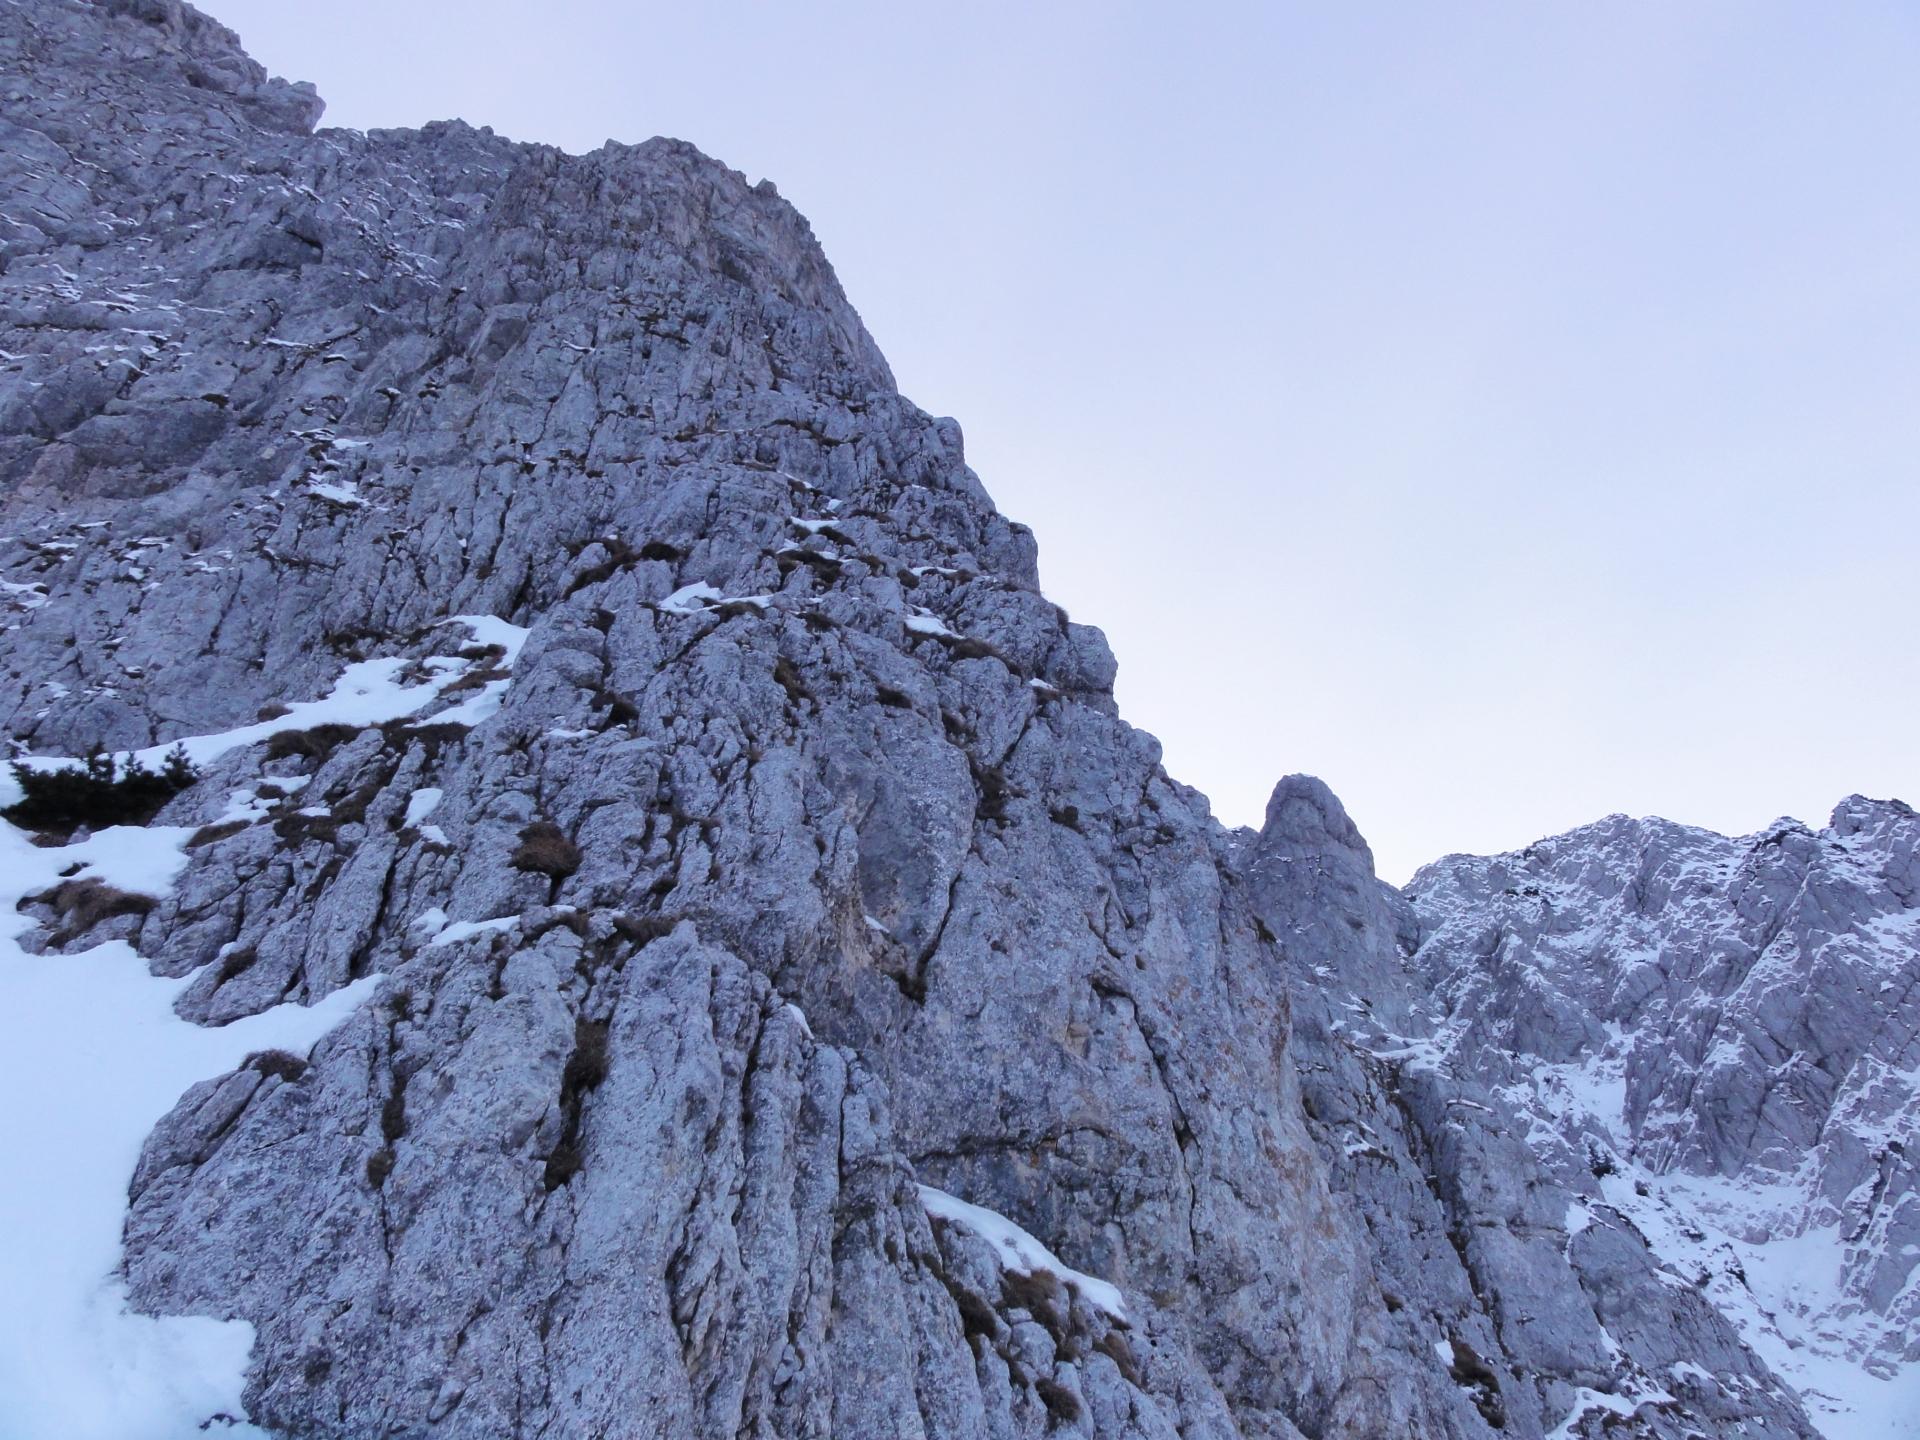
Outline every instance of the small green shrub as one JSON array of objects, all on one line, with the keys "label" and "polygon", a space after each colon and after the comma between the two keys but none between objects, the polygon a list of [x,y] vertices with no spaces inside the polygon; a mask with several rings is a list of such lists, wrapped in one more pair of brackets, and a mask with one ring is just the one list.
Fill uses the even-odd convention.
[{"label": "small green shrub", "polygon": [[551,1153],[546,1162],[543,1180],[545,1189],[550,1192],[567,1184],[583,1168],[583,1159],[578,1142],[574,1140],[563,1140]]},{"label": "small green shrub", "polygon": [[999,767],[974,764],[973,774],[979,795],[977,810],[978,819],[1004,824],[1007,818],[1006,803],[1013,793],[1004,773]]},{"label": "small green shrub", "polygon": [[1047,1271],[1038,1270],[1025,1273],[1006,1270],[1001,1277],[1002,1300],[1011,1308],[1024,1309],[1052,1333],[1064,1333],[1069,1317],[1070,1301],[1059,1279]]},{"label": "small green shrub", "polygon": [[785,692],[791,704],[798,706],[810,701],[813,697],[797,666],[785,656],[776,657],[773,677]]},{"label": "small green shrub", "polygon": [[355,727],[336,723],[328,723],[306,729],[279,731],[267,740],[266,757],[270,760],[297,758],[324,760],[341,745],[353,739],[359,732]]},{"label": "small green shrub", "polygon": [[609,1068],[607,1023],[582,1020],[576,1022],[576,1047],[563,1072],[563,1095],[596,1088],[605,1080]]},{"label": "small green shrub", "polygon": [[42,770],[15,763],[12,770],[23,792],[22,799],[2,812],[7,820],[23,828],[44,831],[145,824],[175,795],[192,785],[199,778],[183,747],[173,747],[159,771],[150,770],[133,754],[120,761],[96,745],[81,765]]},{"label": "small green shrub", "polygon": [[387,722],[380,726],[385,746],[403,751],[412,744],[418,743],[423,746],[429,759],[436,759],[443,748],[464,742],[467,737],[469,727],[455,722],[418,722],[409,717]]},{"label": "small green shrub", "polygon": [[1470,1346],[1455,1335],[1450,1338],[1453,1359],[1448,1372],[1457,1386],[1466,1391],[1483,1416],[1493,1428],[1502,1429],[1505,1425],[1505,1413],[1498,1376]]},{"label": "small green shrub", "polygon": [[990,1340],[995,1336],[998,1326],[992,1307],[981,1297],[972,1291],[949,1282],[949,1291],[961,1316],[964,1335],[969,1338],[984,1337]]},{"label": "small green shrub", "polygon": [[613,928],[618,935],[642,948],[653,941],[670,934],[676,922],[673,918],[656,915],[639,915],[623,912],[613,917]]},{"label": "small green shrub", "polygon": [[224,984],[249,970],[258,960],[257,950],[250,946],[231,951],[221,959],[216,985]]},{"label": "small green shrub", "polygon": [[643,557],[643,552],[633,550],[622,538],[610,537],[593,542],[601,545],[606,553],[602,560],[580,572],[569,585],[565,593],[569,597],[581,590],[605,580]]},{"label": "small green shrub", "polygon": [[[1115,1364],[1124,1379],[1136,1387],[1140,1387],[1142,1378],[1138,1363],[1126,1338],[1116,1329],[1110,1329],[1092,1348],[1107,1355]],[[1393,1297],[1387,1295],[1390,1310],[1399,1308]]]},{"label": "small green shrub", "polygon": [[1046,1406],[1052,1425],[1061,1426],[1075,1424],[1084,1412],[1081,1402],[1071,1390],[1049,1377],[1042,1376],[1036,1379],[1034,1388]]},{"label": "small green shrub", "polygon": [[839,579],[843,571],[842,562],[834,557],[810,550],[788,550],[777,553],[776,564],[782,577],[803,566],[810,568],[824,585],[830,585]]},{"label": "small green shrub", "polygon": [[144,916],[157,903],[150,897],[117,889],[97,879],[65,881],[53,890],[32,898],[51,906],[63,923],[63,929],[55,938],[55,943],[64,944],[84,934],[107,919],[127,915]]},{"label": "small green shrub", "polygon": [[526,932],[526,942],[529,946],[546,934],[558,929],[565,929],[583,941],[591,938],[591,922],[585,913],[574,909],[554,912]]},{"label": "small green shrub", "polygon": [[187,848],[193,849],[212,844],[240,833],[249,828],[251,822],[243,819],[205,825],[196,830],[186,843]]},{"label": "small green shrub", "polygon": [[333,845],[337,840],[340,823],[332,814],[308,815],[295,811],[278,817],[274,822],[275,835],[287,846],[298,849],[312,839]]},{"label": "small green shrub", "polygon": [[545,1187],[549,1192],[567,1184],[583,1167],[583,1153],[580,1135],[582,1098],[585,1092],[595,1089],[607,1078],[609,1064],[607,1023],[578,1018],[576,1022],[575,1047],[563,1071],[560,1101],[565,1120],[564,1136],[548,1157],[543,1178]]},{"label": "small green shrub", "polygon": [[367,810],[373,801],[378,798],[384,786],[384,781],[378,777],[365,782],[337,800],[330,797],[332,818],[340,825],[364,823]]},{"label": "small green shrub", "polygon": [[639,711],[633,701],[620,693],[600,686],[594,693],[590,707],[596,711],[606,710],[608,725],[630,725],[639,719]]},{"label": "small green shrub", "polygon": [[255,1070],[264,1077],[274,1077],[290,1082],[299,1080],[308,1069],[308,1061],[288,1051],[276,1049],[255,1053],[242,1062]]},{"label": "small green shrub", "polygon": [[947,648],[951,657],[956,660],[991,658],[1004,661],[1004,656],[990,643],[974,637],[955,637],[942,635],[937,637]]},{"label": "small green shrub", "polygon": [[481,689],[493,681],[510,678],[511,672],[498,666],[486,665],[472,668],[441,688],[440,694],[444,697]]},{"label": "small green shrub", "polygon": [[395,1161],[394,1151],[389,1148],[382,1148],[371,1154],[366,1164],[366,1175],[370,1184],[376,1188],[382,1188],[393,1168]]},{"label": "small green shrub", "polygon": [[381,1135],[390,1144],[405,1136],[407,1129],[404,1089],[396,1087],[383,1103],[381,1114]]},{"label": "small green shrub", "polygon": [[524,828],[520,835],[521,842],[510,860],[511,866],[524,872],[544,874],[557,880],[577,872],[583,858],[582,852],[557,825],[549,821],[537,821]]}]

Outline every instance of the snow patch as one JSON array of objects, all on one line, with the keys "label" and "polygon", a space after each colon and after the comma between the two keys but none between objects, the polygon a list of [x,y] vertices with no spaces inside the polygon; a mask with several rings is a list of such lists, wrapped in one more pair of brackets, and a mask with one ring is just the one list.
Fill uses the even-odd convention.
[{"label": "snow patch", "polygon": [[308,485],[311,493],[343,506],[354,507],[364,506],[366,502],[356,485],[350,482],[328,482],[311,480]]},{"label": "snow patch", "polygon": [[[466,921],[447,923],[426,942],[430,949],[455,943],[480,934],[509,931],[517,927],[521,919],[520,915],[515,915],[478,921]],[[424,915],[415,921],[416,926],[426,919]]]},{"label": "snow patch", "polygon": [[905,627],[913,633],[926,635],[959,638],[958,634],[947,626],[938,617],[923,609],[916,607],[903,620]]},{"label": "snow patch", "polygon": [[1116,1320],[1126,1320],[1123,1298],[1118,1288],[1108,1282],[1067,1267],[1033,1236],[999,1213],[964,1201],[925,1184],[917,1186],[921,1202],[930,1217],[960,1225],[974,1232],[993,1248],[1003,1268],[1017,1274],[1048,1273],[1080,1292],[1088,1301]]},{"label": "snow patch", "polygon": [[530,632],[529,627],[518,626],[498,617],[479,614],[462,614],[443,623],[465,625],[472,634],[474,642],[481,645],[498,645],[505,651],[498,664],[503,668],[511,668],[517,661]]},{"label": "snow patch", "polygon": [[0,1150],[12,1159],[0,1172],[0,1268],[0,1394],[6,1397],[5,1433],[77,1440],[163,1440],[196,1435],[212,1415],[244,1415],[241,1396],[254,1330],[243,1321],[132,1315],[118,1270],[127,1187],[145,1137],[186,1088],[232,1069],[249,1053],[276,1048],[302,1054],[374,993],[379,977],[365,977],[308,1008],[291,1003],[214,1029],[181,1021],[172,1006],[195,977],[155,978],[129,944],[114,940],[78,954],[29,955],[18,943],[33,922],[15,910],[21,900],[70,878],[95,879],[119,889],[161,897],[185,867],[189,827],[111,827],[78,844],[39,848],[14,826],[0,823],[0,1092],[15,1099],[0,1111]]},{"label": "snow patch", "polygon": [[699,613],[711,606],[702,602],[719,602],[722,598],[721,593],[713,586],[703,583],[694,583],[680,588],[660,602],[657,608],[662,612],[681,615],[689,615]]},{"label": "snow patch", "polygon": [[409,927],[424,932],[430,936],[437,934],[448,925],[450,919],[443,908],[436,906],[430,908],[414,918]]},{"label": "snow patch", "polygon": [[[471,662],[439,655],[422,662],[430,677],[421,683],[405,684],[401,678],[415,663],[401,656],[358,661],[345,667],[329,694],[320,700],[293,703],[281,716],[221,732],[170,740],[130,753],[150,768],[159,768],[177,745],[196,767],[203,767],[232,750],[263,742],[278,734],[332,724],[361,729],[407,718],[426,709],[444,689],[468,669]],[[455,620],[468,626],[481,643],[500,643],[505,651],[501,667],[511,667],[528,631],[491,616],[459,616]],[[497,711],[510,680],[491,681],[472,697],[434,718],[443,723],[477,724]],[[29,756],[19,762],[41,771],[78,764],[68,757]],[[0,782],[0,805],[18,798],[11,777]]]},{"label": "snow patch", "polygon": [[487,681],[479,690],[461,702],[431,717],[434,724],[454,724],[470,727],[476,726],[498,714],[511,683],[510,678]]},{"label": "snow patch", "polygon": [[443,799],[443,789],[429,787],[413,790],[402,822],[404,827],[416,827],[431,814]]},{"label": "snow patch", "polygon": [[1609,1411],[1630,1418],[1638,1407],[1636,1402],[1620,1396],[1581,1387],[1575,1391],[1574,1407],[1567,1416],[1548,1436],[1548,1440],[1571,1440],[1575,1424],[1588,1413],[1595,1410]]}]

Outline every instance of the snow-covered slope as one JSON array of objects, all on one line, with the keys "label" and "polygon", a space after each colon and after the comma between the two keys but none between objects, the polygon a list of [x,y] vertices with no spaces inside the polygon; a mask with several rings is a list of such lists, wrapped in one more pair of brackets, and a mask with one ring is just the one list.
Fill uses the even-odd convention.
[{"label": "snow-covered slope", "polygon": [[1532,1146],[1581,1193],[1574,1224],[1610,1210],[1637,1226],[1679,1282],[1700,1288],[1800,1393],[1831,1436],[1885,1440],[1920,1433],[1920,1201],[1915,1185],[1920,1105],[1920,820],[1906,805],[1851,797],[1821,831],[1787,820],[1738,840],[1662,821],[1614,817],[1502,857],[1451,857],[1422,869],[1407,890],[1422,923],[1414,967],[1430,984],[1448,1066],[1482,1078],[1524,1120]]}]

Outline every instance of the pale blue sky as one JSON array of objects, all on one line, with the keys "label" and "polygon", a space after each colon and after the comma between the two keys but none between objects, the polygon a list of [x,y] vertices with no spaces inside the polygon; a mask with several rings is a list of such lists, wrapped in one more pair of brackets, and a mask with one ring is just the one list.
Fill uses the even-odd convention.
[{"label": "pale blue sky", "polygon": [[1048,592],[1113,640],[1122,707],[1229,822],[1257,822],[1273,779],[1293,769],[1319,773],[1344,797],[1392,880],[1445,851],[1507,849],[1618,809],[1746,832],[1785,812],[1819,823],[1845,792],[1920,797],[1920,10],[1910,4],[1749,0],[1339,4],[695,4],[474,0],[207,0],[272,70],[319,84],[333,123],[363,128],[455,117],[575,150],[669,133],[778,186],[807,215],[909,397],[964,424],[971,460],[1004,511],[1036,528]]}]

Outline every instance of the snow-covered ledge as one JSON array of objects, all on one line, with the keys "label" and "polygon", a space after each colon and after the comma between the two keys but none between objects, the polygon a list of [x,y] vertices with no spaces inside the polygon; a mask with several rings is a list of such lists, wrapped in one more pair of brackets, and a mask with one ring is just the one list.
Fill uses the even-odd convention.
[{"label": "snow-covered ledge", "polygon": [[[167,896],[186,867],[194,825],[113,826],[78,842],[43,848],[12,824],[0,820],[0,1152],[10,1160],[0,1175],[0,1281],[0,1392],[9,1402],[0,1433],[96,1440],[197,1435],[213,1415],[241,1416],[244,1373],[255,1334],[250,1323],[199,1316],[146,1316],[130,1313],[118,1265],[129,1181],[148,1133],[191,1085],[232,1069],[251,1053],[278,1049],[301,1056],[377,991],[381,977],[365,976],[310,1006],[288,1003],[216,1028],[182,1021],[172,1007],[196,977],[156,978],[130,944],[116,939],[73,953],[33,954],[20,943],[35,922],[18,912],[23,900],[67,882],[99,884],[153,901]],[[188,736],[134,752],[151,769],[177,744],[196,766],[286,731],[333,723],[362,728],[420,714],[477,661],[440,655],[424,662],[427,680],[409,685],[405,657],[348,664],[328,697],[290,705],[279,717],[215,734]],[[529,632],[495,616],[461,615],[442,623],[466,627],[476,643],[501,647],[493,668],[510,671]],[[460,705],[431,717],[441,723],[478,724],[497,710],[510,679],[499,677]],[[516,925],[520,917],[452,923],[436,911],[433,945]],[[254,788],[236,792],[221,820],[266,818]],[[409,799],[408,823],[423,821],[441,794],[421,789]],[[20,798],[20,785],[0,767],[0,808]],[[23,764],[43,770],[80,764],[69,757],[25,757]],[[291,777],[274,782],[287,790],[305,782]]]},{"label": "snow-covered ledge", "polygon": [[969,1203],[925,1184],[918,1186],[921,1202],[930,1217],[964,1226],[991,1245],[1004,1269],[1024,1276],[1039,1272],[1055,1276],[1113,1319],[1125,1322],[1126,1316],[1122,1294],[1115,1285],[1067,1267],[1033,1236],[997,1212]]}]

